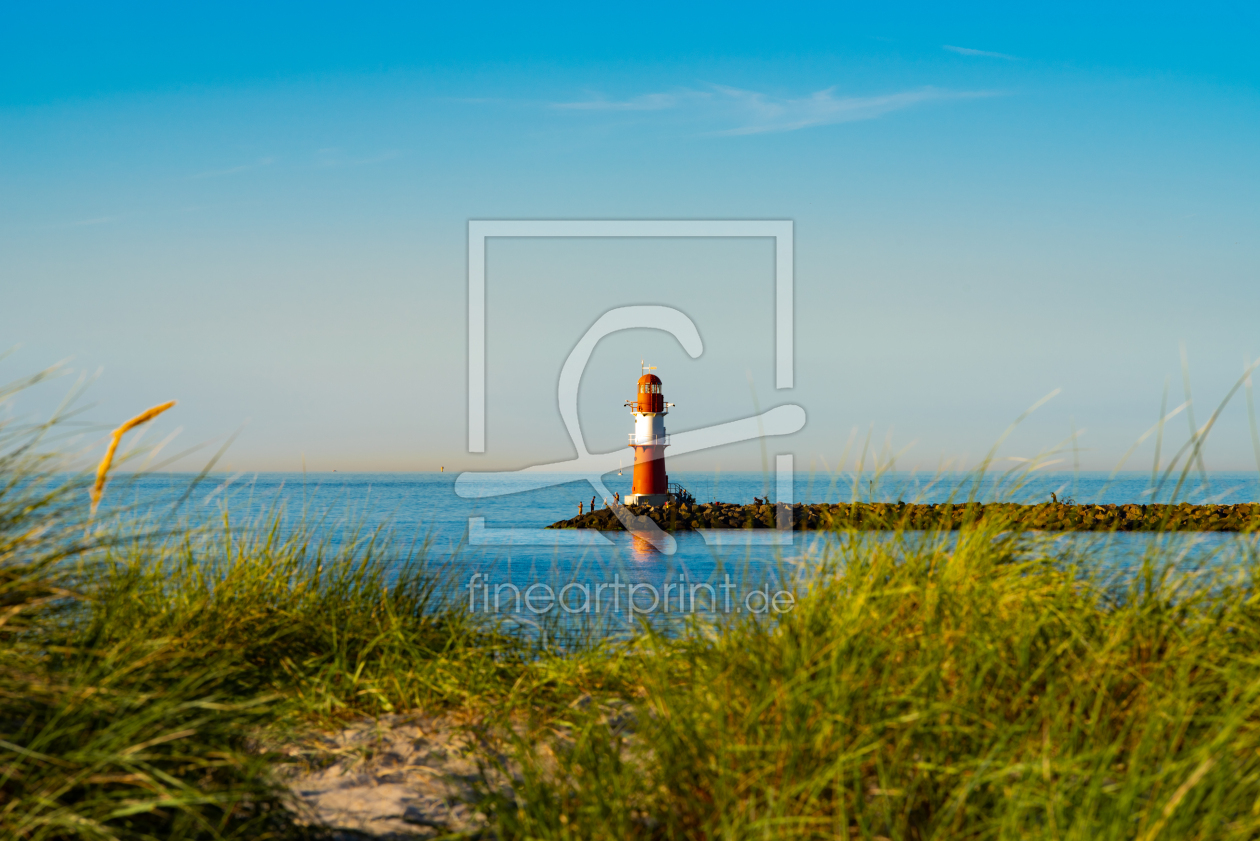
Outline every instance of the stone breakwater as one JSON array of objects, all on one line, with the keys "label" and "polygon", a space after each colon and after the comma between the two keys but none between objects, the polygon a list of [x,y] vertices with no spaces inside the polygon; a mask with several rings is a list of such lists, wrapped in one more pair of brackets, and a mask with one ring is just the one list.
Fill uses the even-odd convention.
[{"label": "stone breakwater", "polygon": [[[1002,523],[1006,527],[1027,530],[1070,531],[1154,531],[1249,532],[1260,531],[1260,503],[1228,505],[1154,504],[1103,505],[1048,503],[1029,505],[1010,503],[911,504],[900,503],[800,504],[790,505],[794,530],[848,529],[875,530],[909,529],[916,530],[942,529],[953,530],[985,519]],[[648,517],[667,531],[681,531],[714,528],[776,528],[776,506],[772,504],[743,505],[718,503],[659,506],[627,506],[632,513]],[[607,508],[551,524],[547,529],[583,528],[611,531],[624,529],[612,510]]]}]

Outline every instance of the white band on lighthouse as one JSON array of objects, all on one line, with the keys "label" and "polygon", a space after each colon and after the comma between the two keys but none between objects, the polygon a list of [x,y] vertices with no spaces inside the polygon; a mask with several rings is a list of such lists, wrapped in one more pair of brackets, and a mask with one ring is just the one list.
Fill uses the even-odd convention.
[{"label": "white band on lighthouse", "polygon": [[664,425],[664,413],[639,413],[634,413],[635,421],[635,431],[633,435],[632,445],[649,445],[666,438],[666,431]]}]

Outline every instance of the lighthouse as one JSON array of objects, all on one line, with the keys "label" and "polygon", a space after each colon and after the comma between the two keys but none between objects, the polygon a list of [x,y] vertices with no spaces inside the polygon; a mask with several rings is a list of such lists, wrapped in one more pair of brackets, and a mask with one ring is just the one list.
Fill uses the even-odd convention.
[{"label": "lighthouse", "polygon": [[639,504],[662,505],[669,500],[668,477],[665,470],[664,451],[669,442],[663,421],[671,404],[664,402],[660,378],[650,373],[654,367],[641,365],[641,376],[638,381],[636,398],[625,403],[631,409],[635,424],[634,432],[628,437],[635,451],[632,492],[625,500],[626,504]]}]

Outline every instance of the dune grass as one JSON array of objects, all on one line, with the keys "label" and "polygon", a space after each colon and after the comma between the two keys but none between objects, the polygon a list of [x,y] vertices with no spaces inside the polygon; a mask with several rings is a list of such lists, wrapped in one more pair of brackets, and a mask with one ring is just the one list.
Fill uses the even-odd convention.
[{"label": "dune grass", "polygon": [[267,776],[266,759],[247,749],[244,728],[257,724],[267,712],[262,698],[234,699],[222,688],[226,670],[201,666],[190,652],[181,652],[160,639],[94,640],[83,633],[92,598],[80,573],[94,553],[108,551],[112,537],[91,533],[87,526],[88,474],[65,472],[66,461],[41,446],[52,427],[48,424],[22,426],[10,422],[0,427],[0,836],[22,838],[196,837],[233,834],[236,827],[262,837],[283,814]]},{"label": "dune grass", "polygon": [[0,839],[153,839],[307,837],[312,831],[296,825],[275,771],[280,758],[264,749],[294,726],[398,709],[475,707],[509,693],[531,651],[525,641],[478,624],[443,600],[440,571],[426,565],[424,547],[397,546],[380,533],[352,536],[335,546],[304,528],[282,529],[283,511],[238,530],[230,521],[197,527],[171,522],[146,522],[125,511],[120,519],[93,521],[90,512],[93,478],[44,445],[52,424],[25,425],[0,424]]},{"label": "dune grass", "polygon": [[978,528],[909,543],[850,533],[799,588],[797,607],[786,613],[616,641],[590,641],[559,653],[476,623],[441,599],[439,579],[415,556],[385,578],[381,536],[369,535],[335,550],[297,532],[285,538],[275,522],[270,529],[139,537],[102,546],[70,576],[28,580],[26,623],[4,638],[2,826],[14,838],[292,837],[297,834],[258,739],[298,723],[409,709],[463,709],[499,722],[529,720],[510,753],[524,772],[513,794],[490,794],[493,828],[501,838],[1250,838],[1260,834],[1260,599],[1254,557],[1198,574],[1182,573],[1156,555],[1123,587],[1092,579],[1083,569],[1017,545],[1008,531]]},{"label": "dune grass", "polygon": [[3,639],[4,672],[0,682],[0,826],[15,837],[181,838],[282,836],[302,832],[294,826],[273,773],[279,758],[261,749],[297,726],[409,709],[478,709],[509,693],[532,654],[528,642],[480,624],[443,600],[440,575],[426,566],[422,552],[399,552],[379,533],[333,548],[300,529],[282,536],[279,515],[267,526],[235,530],[226,522],[215,528],[98,536],[75,560],[22,571],[23,590],[12,586],[4,603],[23,604],[25,621]]},{"label": "dune grass", "polygon": [[635,722],[628,728],[598,703],[574,707],[546,724],[558,737],[555,759],[542,760],[526,740],[517,749],[527,777],[514,798],[501,798],[497,815],[505,838],[1139,838],[1256,838],[1260,830],[1260,601],[1254,558],[1204,575],[1184,576],[1155,556],[1119,590],[1049,556],[1032,559],[998,528],[966,530],[956,543],[939,540],[907,547],[852,535],[800,592],[797,608],[772,619],[744,619],[721,629],[697,626],[679,639],[648,635],[633,642]]},{"label": "dune grass", "polygon": [[[75,473],[38,446],[41,428],[0,427],[0,837],[27,839],[298,838],[319,833],[296,824],[275,771],[282,758],[266,750],[297,727],[413,709],[462,715],[498,741],[517,777],[512,791],[486,786],[489,833],[503,839],[637,838],[642,839],[1157,839],[1260,838],[1260,564],[1254,545],[1197,572],[1183,570],[1170,550],[1155,543],[1140,570],[1120,582],[1101,578],[1090,548],[1066,558],[1049,542],[1031,545],[996,517],[950,532],[840,532],[796,585],[796,606],[785,613],[694,623],[666,634],[648,627],[626,639],[570,633],[559,647],[470,615],[422,546],[400,545],[381,532],[349,532],[336,544],[286,520],[281,510],[241,526],[229,517],[210,525],[87,521],[90,471]],[[505,760],[487,751],[487,768]]]},{"label": "dune grass", "polygon": [[157,541],[145,537],[105,552],[85,584],[96,595],[83,633],[96,644],[117,634],[127,638],[163,638],[180,647],[214,649],[220,660],[241,666],[234,680],[238,693],[265,692],[283,695],[287,707],[302,714],[335,718],[342,714],[385,713],[421,707],[474,704],[507,678],[528,650],[520,639],[480,624],[445,593],[442,570],[428,565],[423,547],[399,547],[381,532],[350,537],[337,547],[299,527],[286,533],[281,513],[264,522],[237,530],[225,519],[221,526]]}]

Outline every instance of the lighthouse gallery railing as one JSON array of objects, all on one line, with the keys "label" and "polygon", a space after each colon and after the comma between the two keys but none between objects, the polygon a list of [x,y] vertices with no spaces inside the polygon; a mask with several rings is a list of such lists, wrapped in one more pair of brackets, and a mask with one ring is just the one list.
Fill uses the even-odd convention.
[{"label": "lighthouse gallery railing", "polygon": [[636,433],[629,433],[628,437],[630,446],[670,446],[670,436],[667,434],[654,439],[649,439],[645,441],[640,441],[636,439]]}]

